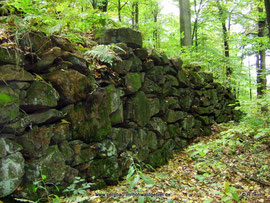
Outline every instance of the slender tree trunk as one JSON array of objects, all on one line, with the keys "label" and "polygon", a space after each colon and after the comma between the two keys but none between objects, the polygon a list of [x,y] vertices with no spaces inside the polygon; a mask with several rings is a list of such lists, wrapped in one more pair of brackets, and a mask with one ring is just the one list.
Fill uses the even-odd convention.
[{"label": "slender tree trunk", "polygon": [[139,27],[139,7],[138,2],[134,2],[132,5],[132,25],[133,29],[138,29]]},{"label": "slender tree trunk", "polygon": [[[256,62],[257,68],[257,97],[260,98],[264,95],[266,88],[267,81],[266,78],[266,65],[265,63],[266,53],[265,49],[261,49],[258,53],[257,56],[257,64]],[[266,23],[265,19],[259,19],[258,22],[258,37],[264,37],[264,32],[266,24]],[[259,7],[258,8],[259,13],[261,13],[263,12],[263,8]]]},{"label": "slender tree trunk", "polygon": [[[226,19],[223,8],[222,7],[220,3],[220,0],[217,0],[217,5],[219,12],[219,17],[221,22],[223,35],[224,52],[225,59],[226,58],[228,59],[230,56],[229,42],[228,31],[226,24]],[[226,76],[229,81],[232,71],[231,67],[227,64],[227,60],[225,66],[226,72]]]},{"label": "slender tree trunk", "polygon": [[183,47],[185,46],[187,47],[191,47],[192,43],[191,34],[191,18],[190,5],[190,1],[188,0],[179,0],[180,12],[180,33],[183,33],[184,35],[184,37],[180,39],[182,48]]},{"label": "slender tree trunk", "polygon": [[197,2],[198,1],[194,0],[194,5],[195,15],[195,19],[193,27],[192,36],[192,44],[194,44],[197,49],[198,46],[198,22],[199,16],[202,6],[202,0],[200,0],[199,6],[197,9]]},{"label": "slender tree trunk", "polygon": [[154,15],[154,17],[155,27],[153,33],[153,39],[155,43],[155,48],[159,48],[160,47],[159,44],[159,36],[157,26],[157,18],[158,16],[156,12]]},{"label": "slender tree trunk", "polygon": [[118,0],[118,8],[117,6],[118,10],[118,17],[120,23],[122,21],[121,16],[121,8],[122,10],[121,4],[121,0]]},{"label": "slender tree trunk", "polygon": [[248,57],[248,61],[249,75],[249,89],[250,101],[252,101],[252,88],[251,75],[251,70],[250,61]]},{"label": "slender tree trunk", "polygon": [[139,6],[137,1],[135,4],[135,29],[138,29],[139,27]]},{"label": "slender tree trunk", "polygon": [[268,29],[268,34],[270,40],[270,0],[264,0],[266,13],[267,17]]}]

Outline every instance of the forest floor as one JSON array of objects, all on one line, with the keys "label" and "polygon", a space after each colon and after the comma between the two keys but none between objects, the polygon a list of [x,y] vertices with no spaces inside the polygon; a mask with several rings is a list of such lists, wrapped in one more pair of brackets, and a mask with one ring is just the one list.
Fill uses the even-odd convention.
[{"label": "forest floor", "polygon": [[[230,127],[222,125],[214,125],[212,136],[196,138],[190,146],[183,150],[175,153],[173,158],[165,165],[157,169],[154,172],[142,171],[144,176],[137,181],[135,186],[133,182],[122,181],[116,186],[110,186],[104,189],[89,192],[88,201],[93,202],[205,202],[270,202],[270,180],[269,176],[270,156],[270,150],[269,143],[263,143],[257,144],[255,139],[237,132],[230,130]],[[138,197],[139,194],[144,195]]]}]

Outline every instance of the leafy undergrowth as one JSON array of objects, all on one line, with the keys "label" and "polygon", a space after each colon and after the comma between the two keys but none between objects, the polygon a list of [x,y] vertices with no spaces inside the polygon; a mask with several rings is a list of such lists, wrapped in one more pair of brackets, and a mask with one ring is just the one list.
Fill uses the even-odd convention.
[{"label": "leafy undergrowth", "polygon": [[[173,159],[170,160],[168,164],[152,172],[131,169],[129,177],[129,181],[124,181],[115,186],[111,186],[101,190],[93,191],[88,191],[88,197],[81,197],[77,196],[77,201],[80,199],[86,199],[90,202],[206,202],[270,202],[270,149],[269,136],[269,128],[265,128],[264,136],[255,130],[243,125],[234,126],[234,123],[223,125],[213,125],[213,133],[211,136],[198,138],[185,150],[175,153]],[[251,134],[250,130],[254,130],[254,134]],[[75,202],[76,198],[69,201]]]}]

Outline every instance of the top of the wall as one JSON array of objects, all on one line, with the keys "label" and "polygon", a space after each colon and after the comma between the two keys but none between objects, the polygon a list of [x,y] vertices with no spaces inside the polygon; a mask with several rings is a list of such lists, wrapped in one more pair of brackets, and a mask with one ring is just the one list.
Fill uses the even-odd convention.
[{"label": "top of the wall", "polygon": [[142,46],[142,36],[140,32],[138,31],[133,30],[129,28],[121,28],[117,29],[106,29],[99,32],[98,36],[96,35],[98,39],[99,43],[104,44],[118,43],[122,42],[127,44],[129,47],[136,48],[141,48]]}]

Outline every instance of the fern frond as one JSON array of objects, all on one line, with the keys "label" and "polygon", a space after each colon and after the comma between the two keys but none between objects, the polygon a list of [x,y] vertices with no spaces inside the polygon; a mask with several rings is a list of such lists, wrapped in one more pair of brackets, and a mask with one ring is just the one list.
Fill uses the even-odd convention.
[{"label": "fern frond", "polygon": [[86,55],[90,55],[95,59],[104,63],[107,63],[111,65],[112,66],[115,62],[120,61],[121,61],[121,58],[117,56],[115,52],[113,51],[113,47],[115,47],[116,46],[108,45],[99,45],[97,46],[96,46],[91,50],[86,51],[85,53]]}]

